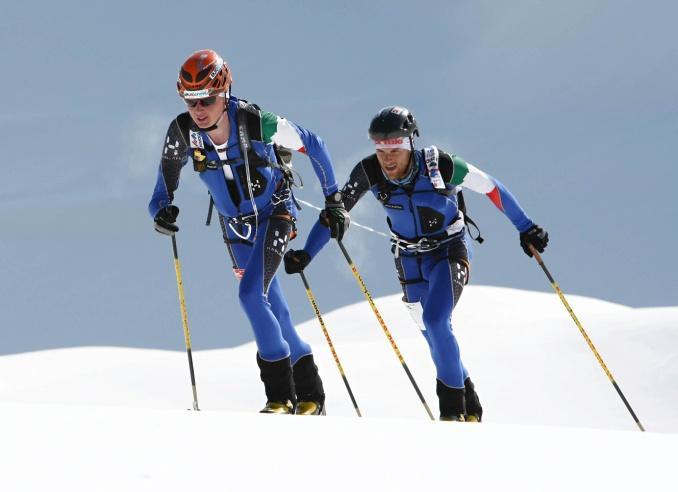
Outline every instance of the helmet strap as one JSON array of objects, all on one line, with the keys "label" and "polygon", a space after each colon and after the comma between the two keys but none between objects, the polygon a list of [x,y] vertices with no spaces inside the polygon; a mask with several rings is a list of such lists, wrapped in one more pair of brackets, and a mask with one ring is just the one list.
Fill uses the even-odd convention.
[{"label": "helmet strap", "polygon": [[226,113],[228,108],[228,103],[226,100],[224,107],[224,109],[221,115],[215,123],[209,127],[202,129],[201,130],[205,132],[209,132],[217,129],[219,124]]}]

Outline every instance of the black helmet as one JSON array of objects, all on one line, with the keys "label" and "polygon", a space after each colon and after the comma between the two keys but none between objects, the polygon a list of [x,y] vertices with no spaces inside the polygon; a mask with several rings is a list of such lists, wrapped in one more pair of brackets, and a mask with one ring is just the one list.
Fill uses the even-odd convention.
[{"label": "black helmet", "polygon": [[419,136],[417,124],[415,119],[408,109],[398,106],[389,106],[380,110],[371,121],[368,133],[371,140],[384,140],[401,137],[411,137],[414,135]]}]

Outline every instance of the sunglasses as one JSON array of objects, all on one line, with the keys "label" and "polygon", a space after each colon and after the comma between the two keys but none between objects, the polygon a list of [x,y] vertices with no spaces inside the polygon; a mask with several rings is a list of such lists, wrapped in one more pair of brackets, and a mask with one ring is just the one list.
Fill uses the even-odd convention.
[{"label": "sunglasses", "polygon": [[204,98],[196,99],[185,99],[185,102],[188,107],[193,108],[197,107],[199,104],[205,107],[209,107],[215,103],[218,96],[212,96]]}]

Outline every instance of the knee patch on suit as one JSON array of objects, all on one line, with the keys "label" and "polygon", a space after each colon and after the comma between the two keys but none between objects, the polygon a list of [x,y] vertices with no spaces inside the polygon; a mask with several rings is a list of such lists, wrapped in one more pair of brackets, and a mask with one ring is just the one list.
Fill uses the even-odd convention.
[{"label": "knee patch on suit", "polygon": [[408,302],[403,297],[403,303],[415,323],[421,331],[426,331],[425,325],[423,321],[423,309],[420,303],[416,302],[412,303]]}]

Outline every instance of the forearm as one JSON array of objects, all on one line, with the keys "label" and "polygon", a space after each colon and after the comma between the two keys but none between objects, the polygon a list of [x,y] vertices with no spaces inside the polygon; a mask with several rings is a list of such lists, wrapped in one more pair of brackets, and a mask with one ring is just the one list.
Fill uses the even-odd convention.
[{"label": "forearm", "polygon": [[162,171],[162,166],[159,166],[157,180],[152,196],[148,205],[148,210],[151,218],[155,218],[159,210],[163,209],[171,204],[174,196],[168,191]]},{"label": "forearm", "polygon": [[330,240],[330,229],[319,220],[318,220],[311,230],[307,239],[304,249],[313,259]]},{"label": "forearm", "polygon": [[488,198],[494,203],[496,207],[506,215],[519,232],[525,231],[534,225],[533,221],[529,218],[520,205],[517,200],[508,190],[504,185],[495,178],[491,178],[494,183],[494,189],[489,193],[487,193]]}]

